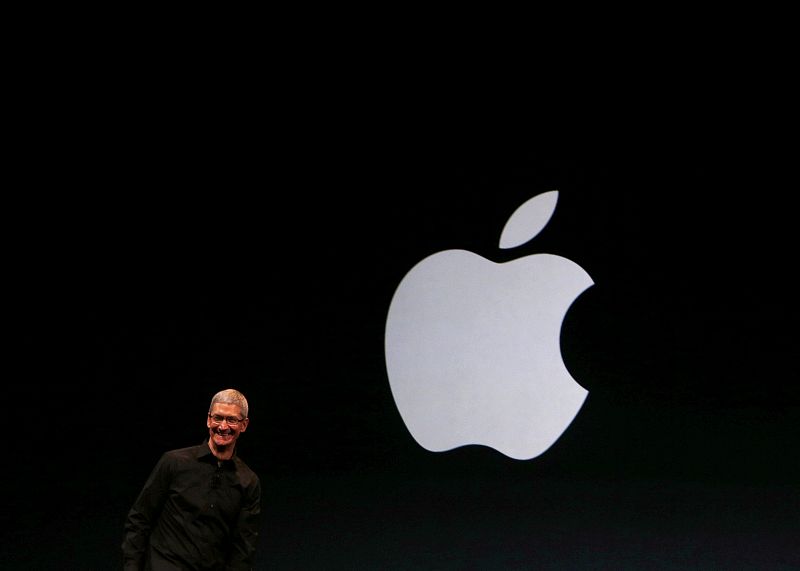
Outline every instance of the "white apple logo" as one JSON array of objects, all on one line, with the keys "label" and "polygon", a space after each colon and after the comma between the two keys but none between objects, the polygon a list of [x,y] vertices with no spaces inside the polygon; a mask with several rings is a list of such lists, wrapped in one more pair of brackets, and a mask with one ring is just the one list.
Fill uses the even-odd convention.
[{"label": "white apple logo", "polygon": [[[593,283],[591,277],[576,263],[554,254],[534,254],[499,264],[465,250],[455,249],[432,254],[415,265],[400,282],[389,306],[385,332],[385,358],[391,390],[401,416],[414,439],[427,450],[439,452],[470,444],[486,445],[514,459],[527,460],[542,454],[558,439],[574,419],[589,393],[570,376],[562,359],[559,342],[562,323],[572,302]],[[559,192],[551,191],[536,196],[524,203],[512,214],[501,233],[500,248],[513,248],[528,242],[546,226],[555,209]]]}]

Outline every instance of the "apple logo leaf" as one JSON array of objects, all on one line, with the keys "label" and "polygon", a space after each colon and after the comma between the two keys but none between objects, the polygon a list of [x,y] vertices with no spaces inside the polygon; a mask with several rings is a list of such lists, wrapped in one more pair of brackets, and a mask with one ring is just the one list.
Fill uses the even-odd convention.
[{"label": "apple logo leaf", "polygon": [[517,208],[506,223],[502,231],[499,245],[500,249],[508,249],[520,246],[532,240],[548,223],[555,209],[558,197],[558,191],[554,190],[540,194],[530,199]]}]

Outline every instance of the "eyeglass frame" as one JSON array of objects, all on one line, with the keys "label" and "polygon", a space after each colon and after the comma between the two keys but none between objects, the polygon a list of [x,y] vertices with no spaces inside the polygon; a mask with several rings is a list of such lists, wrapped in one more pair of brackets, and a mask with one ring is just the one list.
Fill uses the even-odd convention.
[{"label": "eyeglass frame", "polygon": [[[230,426],[235,427],[244,422],[248,418],[244,417],[239,419],[232,417],[228,417],[220,415],[208,413],[208,417],[211,422],[216,425],[221,425],[224,421]],[[215,417],[221,418],[221,420],[216,420]]]}]

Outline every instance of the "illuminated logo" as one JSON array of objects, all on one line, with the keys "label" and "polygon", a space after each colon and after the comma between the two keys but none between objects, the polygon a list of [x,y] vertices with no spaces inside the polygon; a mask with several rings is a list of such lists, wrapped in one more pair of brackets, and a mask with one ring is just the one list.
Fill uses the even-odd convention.
[{"label": "illuminated logo", "polygon": [[[562,359],[559,340],[563,321],[572,302],[594,282],[578,264],[551,253],[527,255],[504,263],[494,263],[470,251],[455,249],[435,253],[418,262],[402,279],[393,296],[388,313],[385,332],[385,358],[391,390],[400,415],[415,440],[427,450],[439,452],[471,444],[488,446],[511,458],[525,460],[541,455],[562,435],[580,410],[588,393],[571,377]],[[558,191],[550,191],[529,199],[513,213],[502,230],[499,247],[507,250],[527,243],[547,225],[557,205]]]}]

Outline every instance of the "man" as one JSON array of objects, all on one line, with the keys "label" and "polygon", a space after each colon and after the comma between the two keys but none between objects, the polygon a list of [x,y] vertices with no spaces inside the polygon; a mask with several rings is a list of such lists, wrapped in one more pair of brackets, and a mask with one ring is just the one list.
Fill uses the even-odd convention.
[{"label": "man", "polygon": [[238,390],[226,389],[213,396],[207,416],[208,440],[197,446],[168,451],[162,455],[128,514],[122,547],[125,571],[220,570],[252,570],[259,530],[261,489],[259,478],[235,453],[236,441],[249,425],[247,400]]}]

